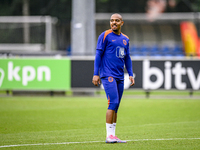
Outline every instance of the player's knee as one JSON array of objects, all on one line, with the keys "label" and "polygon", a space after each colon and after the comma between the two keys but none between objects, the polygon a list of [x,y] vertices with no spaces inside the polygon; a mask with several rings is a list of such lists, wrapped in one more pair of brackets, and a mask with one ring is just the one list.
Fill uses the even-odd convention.
[{"label": "player's knee", "polygon": [[119,103],[115,102],[111,103],[110,102],[108,109],[115,110],[117,110],[119,106]]}]

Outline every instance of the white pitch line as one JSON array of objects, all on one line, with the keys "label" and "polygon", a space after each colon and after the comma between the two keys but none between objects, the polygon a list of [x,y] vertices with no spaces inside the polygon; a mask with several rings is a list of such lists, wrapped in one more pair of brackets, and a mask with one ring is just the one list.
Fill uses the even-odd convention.
[{"label": "white pitch line", "polygon": [[[84,142],[70,142],[54,143],[45,143],[29,144],[22,144],[10,145],[6,145],[0,146],[0,148],[16,147],[30,146],[34,146],[49,145],[60,145],[75,144],[79,144],[83,143],[81,144],[88,143],[95,143],[106,142],[104,141],[86,141]],[[173,140],[200,140],[200,138],[169,138],[167,139],[142,139],[128,140],[125,141],[158,141]]]},{"label": "white pitch line", "polygon": [[92,143],[103,142],[101,141],[86,141],[84,142],[69,142],[55,143],[44,143],[30,144],[24,144],[10,145],[6,145],[0,146],[0,148],[9,147],[13,147],[28,146],[33,146],[48,145],[62,145],[73,144],[88,143]]},{"label": "white pitch line", "polygon": [[172,140],[200,140],[200,138],[169,138],[167,139],[142,139],[128,140],[125,141],[159,141]]}]

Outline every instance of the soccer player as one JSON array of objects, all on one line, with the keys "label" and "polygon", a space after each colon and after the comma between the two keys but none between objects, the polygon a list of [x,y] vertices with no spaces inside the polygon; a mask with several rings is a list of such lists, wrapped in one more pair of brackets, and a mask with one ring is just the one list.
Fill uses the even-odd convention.
[{"label": "soccer player", "polygon": [[108,100],[108,108],[106,114],[106,128],[107,134],[106,143],[127,143],[119,139],[115,134],[115,130],[117,119],[117,112],[119,107],[123,92],[124,88],[124,64],[126,68],[129,75],[129,79],[131,82],[131,86],[135,84],[135,81],[133,77],[132,64],[131,59],[129,53],[129,38],[125,34],[121,33],[121,28],[124,22],[120,14],[115,13],[111,16],[110,21],[110,25],[111,29],[105,31],[99,36],[96,49],[96,54],[94,64],[94,73],[92,83],[97,87],[100,82],[100,77]]}]

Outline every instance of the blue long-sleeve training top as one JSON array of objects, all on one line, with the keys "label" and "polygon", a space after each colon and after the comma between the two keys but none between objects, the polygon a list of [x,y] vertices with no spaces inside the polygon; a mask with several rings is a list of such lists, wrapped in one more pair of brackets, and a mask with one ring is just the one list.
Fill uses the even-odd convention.
[{"label": "blue long-sleeve training top", "polygon": [[94,75],[99,75],[100,72],[100,78],[111,76],[117,78],[124,78],[124,64],[126,68],[129,75],[129,76],[133,76],[132,65],[131,59],[129,53],[129,39],[126,35],[122,33],[119,35],[116,34],[112,32],[111,28],[110,30],[105,31],[99,36],[96,49],[96,53],[94,65]]}]

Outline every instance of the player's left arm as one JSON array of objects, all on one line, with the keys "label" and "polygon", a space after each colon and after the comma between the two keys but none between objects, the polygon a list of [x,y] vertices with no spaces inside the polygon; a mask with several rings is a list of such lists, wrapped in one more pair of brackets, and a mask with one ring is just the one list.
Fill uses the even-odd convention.
[{"label": "player's left arm", "polygon": [[134,77],[133,76],[132,63],[129,52],[129,45],[128,43],[127,55],[126,53],[125,62],[125,66],[129,75],[129,80],[131,81],[131,85],[132,87],[135,83]]}]

